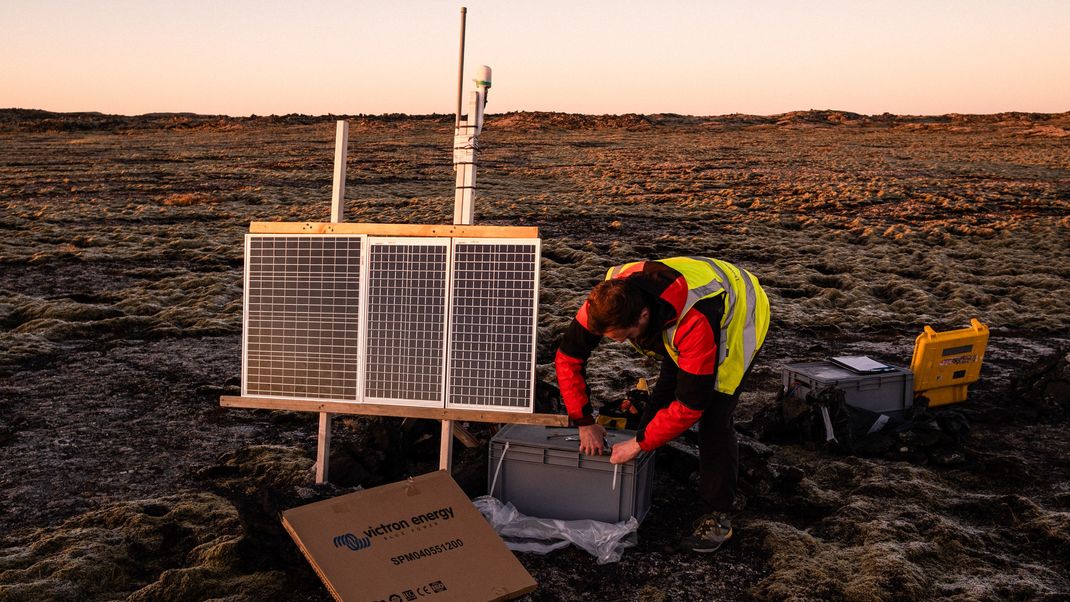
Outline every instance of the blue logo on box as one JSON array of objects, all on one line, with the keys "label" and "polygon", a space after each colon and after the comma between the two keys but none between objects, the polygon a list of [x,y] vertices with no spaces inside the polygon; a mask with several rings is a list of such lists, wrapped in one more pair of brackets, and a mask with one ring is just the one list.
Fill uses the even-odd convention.
[{"label": "blue logo on box", "polygon": [[335,537],[333,541],[335,547],[346,547],[353,551],[358,551],[370,547],[371,543],[371,539],[367,537],[359,538],[351,533],[346,533],[346,534]]}]

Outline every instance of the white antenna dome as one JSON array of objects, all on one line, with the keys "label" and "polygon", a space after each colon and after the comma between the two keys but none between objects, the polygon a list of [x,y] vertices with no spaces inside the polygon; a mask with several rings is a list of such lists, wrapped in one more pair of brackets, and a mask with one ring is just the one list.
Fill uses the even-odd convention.
[{"label": "white antenna dome", "polygon": [[477,71],[475,82],[477,87],[483,87],[490,88],[492,80],[492,72],[490,67],[486,65],[481,65]]}]

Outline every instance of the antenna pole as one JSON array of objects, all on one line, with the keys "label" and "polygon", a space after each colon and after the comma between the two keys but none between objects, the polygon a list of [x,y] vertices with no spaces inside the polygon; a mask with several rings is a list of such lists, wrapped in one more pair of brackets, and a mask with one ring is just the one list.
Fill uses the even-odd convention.
[{"label": "antenna pole", "polygon": [[[454,168],[457,172],[459,179],[463,178],[464,166],[457,165],[457,140],[460,136],[461,129],[464,58],[466,14],[466,7],[462,6],[460,10],[460,32],[456,110],[454,146]],[[454,426],[452,420],[443,420],[441,424],[440,469],[450,472],[452,468],[453,434]],[[466,223],[460,220],[458,211],[455,207],[455,215],[454,224]]]},{"label": "antenna pole", "polygon": [[460,33],[457,94],[455,127],[459,127],[461,122],[462,106],[463,82],[464,55],[465,43],[466,7],[461,7],[460,12]]}]

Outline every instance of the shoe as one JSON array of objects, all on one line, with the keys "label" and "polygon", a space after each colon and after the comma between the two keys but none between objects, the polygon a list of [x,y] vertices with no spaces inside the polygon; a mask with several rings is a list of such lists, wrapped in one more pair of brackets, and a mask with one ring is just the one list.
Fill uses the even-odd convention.
[{"label": "shoe", "polygon": [[703,516],[696,521],[693,533],[689,536],[682,538],[680,547],[685,550],[689,550],[696,553],[710,553],[715,552],[731,539],[733,535],[730,516],[726,513],[715,512]]}]

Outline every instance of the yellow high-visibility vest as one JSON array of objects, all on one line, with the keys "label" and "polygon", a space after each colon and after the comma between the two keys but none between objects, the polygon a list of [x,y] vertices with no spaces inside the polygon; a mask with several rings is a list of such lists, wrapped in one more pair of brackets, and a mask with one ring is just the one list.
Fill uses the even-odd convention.
[{"label": "yellow high-visibility vest", "polygon": [[[735,393],[745,373],[765,339],[770,321],[770,310],[768,298],[754,275],[725,261],[702,257],[677,257],[655,260],[683,274],[688,286],[688,293],[684,306],[678,309],[678,318],[661,332],[666,351],[674,362],[679,366],[679,351],[674,340],[678,325],[699,300],[725,294],[724,311],[720,325],[720,345],[717,351],[716,390],[729,395]],[[611,268],[607,273],[606,280],[614,278],[619,274],[642,262],[634,262]]]}]

